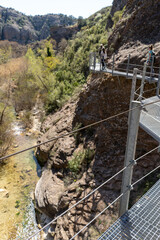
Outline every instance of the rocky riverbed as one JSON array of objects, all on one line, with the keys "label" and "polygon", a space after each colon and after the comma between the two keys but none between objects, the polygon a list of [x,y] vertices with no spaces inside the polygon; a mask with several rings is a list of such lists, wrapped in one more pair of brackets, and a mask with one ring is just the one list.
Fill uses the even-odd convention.
[{"label": "rocky riverbed", "polygon": [[[35,214],[34,207],[32,200],[32,196],[34,191],[35,186],[39,178],[41,171],[41,169],[37,162],[36,158],[34,156],[34,152],[35,151],[31,150],[10,158],[0,167],[0,239],[3,240],[21,239],[25,239],[31,235],[34,231],[38,230],[35,218]],[[15,137],[12,149],[10,153],[18,151],[26,148],[37,143],[34,135],[30,136],[26,136],[26,134],[22,124],[20,121],[16,121],[13,125],[13,129]],[[39,238],[37,237],[35,240]]]}]

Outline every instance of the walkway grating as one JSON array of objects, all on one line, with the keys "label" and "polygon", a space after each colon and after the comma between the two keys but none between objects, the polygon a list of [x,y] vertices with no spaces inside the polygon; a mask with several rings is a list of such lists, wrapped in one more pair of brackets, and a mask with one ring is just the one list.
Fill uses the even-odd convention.
[{"label": "walkway grating", "polygon": [[132,240],[130,239],[139,240],[160,240],[160,179],[136,204],[116,221],[98,240]]},{"label": "walkway grating", "polygon": [[[150,135],[157,141],[160,143],[160,102],[158,102],[147,106],[141,111],[140,120],[140,127]],[[160,99],[159,97],[155,96],[150,98],[149,98],[142,101],[142,102],[144,105],[152,102],[159,101]]]}]

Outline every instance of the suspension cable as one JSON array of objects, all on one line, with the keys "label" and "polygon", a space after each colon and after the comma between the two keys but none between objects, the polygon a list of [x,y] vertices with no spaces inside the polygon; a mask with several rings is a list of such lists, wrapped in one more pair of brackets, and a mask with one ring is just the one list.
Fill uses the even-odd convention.
[{"label": "suspension cable", "polygon": [[160,148],[160,146],[158,146],[148,152],[141,156],[134,160],[137,161],[151,153],[156,150]]},{"label": "suspension cable", "polygon": [[[68,133],[60,135],[61,136],[54,137],[46,141],[35,145],[30,147],[16,152],[6,156],[0,158],[0,161],[5,159],[16,155],[32,149],[40,146],[45,144],[59,139],[60,138],[62,138],[66,136],[73,135],[73,134],[86,129],[88,128],[99,124],[112,119],[116,117],[120,116],[136,109],[140,107],[139,106],[134,108],[133,108],[120,113],[114,115],[109,117],[96,122],[83,127],[76,130],[74,130]],[[160,102],[160,98],[159,100],[142,105],[144,107],[155,103]]]},{"label": "suspension cable", "polygon": [[157,87],[147,90],[143,91],[143,93],[149,92],[157,89]]},{"label": "suspension cable", "polygon": [[0,158],[0,161],[13,156],[24,152],[40,146],[50,142],[60,139],[58,138],[62,138],[66,136],[73,135],[73,134],[86,129],[88,128],[99,124],[112,119],[119,116],[129,112],[136,109],[137,108],[139,107],[135,107],[135,108],[127,110],[118,114],[112,116],[102,120],[96,122],[83,127],[72,131],[68,133],[63,134],[59,136],[55,137],[43,142],[30,147],[16,152],[14,153]]},{"label": "suspension cable", "polygon": [[141,178],[132,184],[132,187],[137,184],[137,183],[141,181],[148,176],[160,168],[160,165],[158,166],[154,169]]},{"label": "suspension cable", "polygon": [[134,93],[135,93],[139,92],[137,91],[140,90],[142,86],[146,84],[146,82],[145,82],[139,86],[135,91]]}]

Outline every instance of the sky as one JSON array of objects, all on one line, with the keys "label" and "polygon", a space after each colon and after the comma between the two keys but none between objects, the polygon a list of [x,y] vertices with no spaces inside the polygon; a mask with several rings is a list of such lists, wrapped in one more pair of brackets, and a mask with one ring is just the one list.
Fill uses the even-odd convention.
[{"label": "sky", "polygon": [[88,17],[94,13],[105,7],[112,5],[113,0],[42,0],[0,0],[0,6],[10,8],[14,8],[14,9],[23,13],[27,15],[33,15],[31,16],[38,15],[42,15],[46,14],[51,13],[57,14],[60,13],[68,15],[72,15],[75,17],[83,16],[81,17],[86,18]]}]

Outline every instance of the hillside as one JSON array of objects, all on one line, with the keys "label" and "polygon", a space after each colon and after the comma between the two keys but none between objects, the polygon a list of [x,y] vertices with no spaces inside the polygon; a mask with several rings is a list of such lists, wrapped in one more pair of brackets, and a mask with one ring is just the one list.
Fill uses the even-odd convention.
[{"label": "hillside", "polygon": [[[115,12],[113,17],[114,21],[113,31],[108,40],[108,52],[110,56],[113,52],[117,54],[116,60],[120,62],[126,61],[126,56],[131,53],[131,59],[132,59],[139,64],[139,63],[143,64],[146,59],[146,56],[148,52],[148,46],[152,44],[155,52],[158,57],[160,54],[160,30],[159,32],[160,26],[160,4],[159,0],[152,0],[154,1],[147,0],[143,1],[137,0],[130,0],[121,2],[126,2],[125,8],[120,8],[118,12]],[[114,1],[113,9],[115,8],[114,6],[118,1]],[[158,59],[157,66],[160,64],[160,59]]]},{"label": "hillside", "polygon": [[34,41],[45,39],[50,35],[50,27],[62,25],[66,25],[66,26],[75,24],[76,20],[73,16],[68,16],[61,14],[52,14],[42,15],[32,16],[28,16],[17,11],[11,8],[5,8],[1,6],[0,7],[0,40],[4,40],[15,41],[19,43],[24,44],[30,43]]}]

